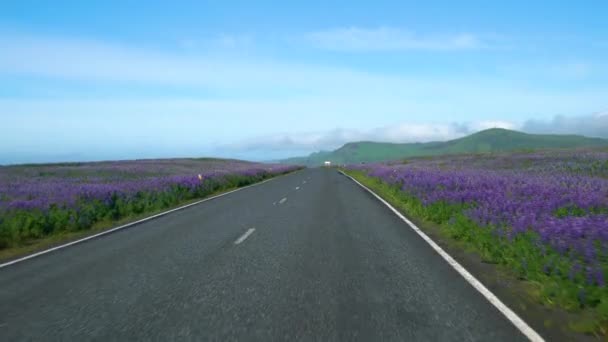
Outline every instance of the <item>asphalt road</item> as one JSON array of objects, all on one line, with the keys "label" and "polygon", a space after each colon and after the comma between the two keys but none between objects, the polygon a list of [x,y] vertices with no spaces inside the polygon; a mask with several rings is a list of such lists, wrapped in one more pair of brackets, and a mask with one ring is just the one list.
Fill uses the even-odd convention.
[{"label": "asphalt road", "polygon": [[334,170],[309,169],[282,177],[100,238],[0,269],[0,340],[71,340],[75,341],[152,340],[255,340],[266,341],[318,340],[481,341],[518,341],[526,338],[417,235],[387,208],[349,179]]}]

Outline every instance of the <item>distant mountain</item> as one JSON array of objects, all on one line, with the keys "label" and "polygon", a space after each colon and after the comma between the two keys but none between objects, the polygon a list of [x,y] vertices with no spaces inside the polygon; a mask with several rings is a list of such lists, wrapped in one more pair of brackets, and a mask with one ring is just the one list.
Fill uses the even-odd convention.
[{"label": "distant mountain", "polygon": [[366,162],[378,162],[412,157],[470,153],[506,152],[513,151],[559,148],[571,148],[608,146],[608,139],[592,138],[576,135],[556,135],[530,134],[504,129],[494,128],[475,133],[465,137],[444,142],[408,143],[355,142],[349,143],[331,152],[325,151],[317,152],[305,157],[290,158],[280,162],[290,164],[304,164],[310,166],[322,165],[324,161],[328,160],[335,164],[348,164]]}]

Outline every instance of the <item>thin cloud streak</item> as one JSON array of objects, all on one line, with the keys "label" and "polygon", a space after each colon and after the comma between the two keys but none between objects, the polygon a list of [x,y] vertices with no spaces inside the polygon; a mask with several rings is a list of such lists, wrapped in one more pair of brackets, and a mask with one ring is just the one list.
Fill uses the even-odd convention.
[{"label": "thin cloud streak", "polygon": [[321,95],[331,88],[334,95],[356,92],[364,92],[369,96],[394,90],[418,91],[420,95],[427,89],[437,93],[450,92],[450,87],[463,83],[459,80],[424,78],[410,79],[398,76],[373,73],[341,67],[312,64],[301,64],[253,57],[245,59],[235,57],[225,58],[190,54],[168,53],[148,48],[129,47],[118,44],[91,40],[83,40],[27,35],[4,35],[0,34],[0,75],[24,75],[74,81],[95,82],[110,82],[122,84],[202,87],[216,91],[265,91],[269,92],[314,93],[316,88]]},{"label": "thin cloud streak", "polygon": [[[226,59],[204,55],[168,53],[148,48],[138,48],[92,40],[70,39],[43,36],[23,35],[9,35],[0,33],[0,74],[17,75],[31,75],[72,80],[95,81],[132,82],[144,84],[188,85],[207,86],[216,89],[234,89],[261,84],[269,86],[288,86],[297,89],[302,82],[309,83],[328,84],[338,87],[350,84],[367,84],[371,82],[379,84],[408,82],[397,77],[376,75],[338,67],[329,67],[318,65],[301,65],[270,60],[244,60],[234,57]],[[396,32],[383,30],[378,31],[330,32],[311,34],[312,39],[340,48],[340,44],[334,44],[333,40],[347,39],[353,47],[358,45],[362,48],[390,48],[388,41],[395,38]],[[398,40],[394,47],[430,48],[435,49],[469,48],[476,47],[479,43],[478,38],[465,34],[446,38]],[[219,37],[227,44],[234,44],[233,38]],[[374,35],[384,36],[384,42]],[[436,80],[428,80],[429,85]]]},{"label": "thin cloud streak", "polygon": [[[464,76],[430,76],[418,77],[368,72],[348,68],[313,64],[302,64],[251,58],[245,59],[219,59],[203,55],[195,56],[188,54],[165,53],[143,48],[136,48],[94,41],[18,35],[7,36],[0,34],[0,75],[10,75],[43,77],[92,84],[104,82],[121,86],[132,85],[184,86],[203,90],[207,89],[226,98],[242,98],[252,97],[282,103],[302,99],[306,100],[324,98],[335,104],[351,98],[357,98],[356,106],[365,108],[388,103],[402,113],[406,102],[408,111],[428,114],[432,112],[455,116],[462,120],[472,120],[475,113],[491,114],[501,117],[509,106],[511,113],[519,113],[523,110],[549,116],[560,109],[566,112],[590,110],[597,107],[599,98],[605,97],[605,90],[600,88],[562,91],[547,89],[523,89],[520,83],[505,79],[474,79]],[[450,106],[441,106],[436,99]],[[385,111],[386,104],[378,109]]]},{"label": "thin cloud streak", "polygon": [[348,27],[350,28],[340,28],[323,31],[313,32],[306,35],[306,39],[316,47],[324,49],[342,51],[390,51],[413,50],[432,50],[441,51],[479,49],[487,47],[487,43],[482,41],[478,36],[468,33],[463,33],[447,35],[420,35],[402,29],[386,27],[370,28]]}]

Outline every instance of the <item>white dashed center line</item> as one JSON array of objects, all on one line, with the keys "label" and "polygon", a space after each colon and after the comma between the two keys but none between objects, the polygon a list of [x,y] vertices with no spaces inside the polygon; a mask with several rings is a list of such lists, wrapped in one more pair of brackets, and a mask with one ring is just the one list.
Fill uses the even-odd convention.
[{"label": "white dashed center line", "polygon": [[299,190],[301,188],[299,186],[295,188],[295,190]]},{"label": "white dashed center line", "polygon": [[245,233],[234,242],[235,245],[239,245],[240,244],[246,239],[254,232],[255,232],[255,228],[252,228],[248,229],[246,233]]},{"label": "white dashed center line", "polygon": [[284,198],[280,200],[279,203],[280,204],[284,204],[287,200],[287,198]]}]

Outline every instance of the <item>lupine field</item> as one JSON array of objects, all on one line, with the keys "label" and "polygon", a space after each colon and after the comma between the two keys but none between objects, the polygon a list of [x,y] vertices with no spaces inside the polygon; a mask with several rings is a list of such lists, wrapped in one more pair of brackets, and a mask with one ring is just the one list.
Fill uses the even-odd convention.
[{"label": "lupine field", "polygon": [[348,171],[385,185],[405,206],[413,217],[438,224],[442,232],[473,247],[485,261],[504,265],[522,279],[538,285],[541,301],[571,310],[590,309],[596,317],[595,327],[605,331],[608,320],[608,293],[606,285],[608,274],[608,152],[599,150],[575,150],[509,154],[453,156],[411,160],[391,163],[347,166]]},{"label": "lupine field", "polygon": [[0,167],[0,249],[16,247],[53,234],[89,229],[100,222],[110,222],[172,207],[189,200],[201,198],[219,191],[254,183],[270,177],[290,172],[298,168],[293,166],[252,163],[240,161],[212,159],[165,159],[151,160],[7,166]]}]

